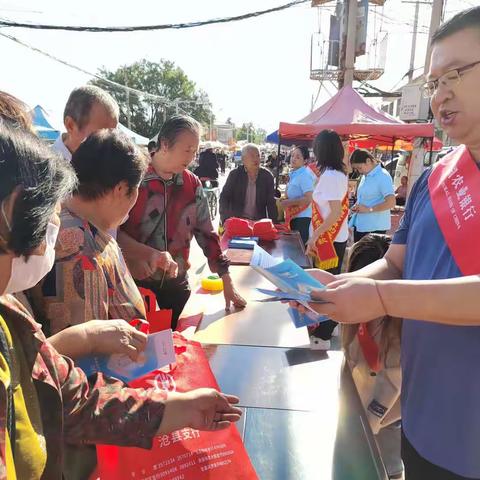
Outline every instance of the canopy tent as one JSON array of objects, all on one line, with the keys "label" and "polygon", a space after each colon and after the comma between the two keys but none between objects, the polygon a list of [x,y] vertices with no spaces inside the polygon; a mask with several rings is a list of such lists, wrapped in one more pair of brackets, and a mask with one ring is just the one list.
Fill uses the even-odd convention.
[{"label": "canopy tent", "polygon": [[412,124],[407,124],[370,105],[350,86],[345,86],[323,105],[296,123],[281,122],[278,132],[274,132],[266,138],[274,138],[274,134],[278,133],[278,140],[283,144],[293,144],[310,143],[321,130],[328,129],[335,130],[340,136],[359,137],[368,138],[379,143],[392,142],[391,138],[406,140],[410,140],[416,137],[427,137],[432,138],[434,134],[434,127],[432,123]]},{"label": "canopy tent", "polygon": [[[404,140],[391,138],[383,143],[367,138],[353,138],[349,143],[352,150],[356,148],[369,149],[375,149],[387,151],[391,150],[396,151],[402,150],[407,151],[412,151],[414,147],[412,142]],[[440,151],[443,146],[443,142],[435,136],[433,139],[432,151]],[[425,140],[425,148],[430,151],[430,139]]]},{"label": "canopy tent", "polygon": [[149,142],[149,139],[136,133],[125,126],[119,123],[118,125],[118,129],[128,136],[135,144],[142,146],[147,146]]},{"label": "canopy tent", "polygon": [[55,126],[53,121],[50,117],[48,113],[38,104],[31,112],[33,125],[39,137],[45,140],[53,142],[57,139],[60,134],[60,129]]}]

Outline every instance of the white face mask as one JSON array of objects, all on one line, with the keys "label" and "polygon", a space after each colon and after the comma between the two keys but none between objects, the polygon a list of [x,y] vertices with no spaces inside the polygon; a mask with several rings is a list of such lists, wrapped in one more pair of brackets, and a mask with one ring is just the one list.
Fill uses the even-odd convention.
[{"label": "white face mask", "polygon": [[44,255],[30,255],[27,261],[24,256],[18,257],[14,257],[12,261],[12,269],[9,281],[3,294],[11,294],[23,291],[33,287],[52,269],[55,261],[55,246],[60,227],[50,222],[47,227],[46,238],[46,249]]}]

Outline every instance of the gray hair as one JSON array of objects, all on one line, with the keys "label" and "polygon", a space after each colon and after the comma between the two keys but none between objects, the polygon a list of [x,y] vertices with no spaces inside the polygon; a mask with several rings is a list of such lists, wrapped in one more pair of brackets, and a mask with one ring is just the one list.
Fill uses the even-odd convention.
[{"label": "gray hair", "polygon": [[91,110],[95,103],[102,105],[109,114],[118,119],[119,115],[119,108],[117,103],[109,93],[98,87],[92,85],[88,85],[74,89],[71,93],[67,101],[64,112],[64,121],[68,115],[72,118],[80,129],[84,127],[88,122]]},{"label": "gray hair", "polygon": [[256,144],[250,143],[248,144],[246,144],[242,149],[241,154],[242,160],[243,160],[247,153],[251,151],[256,151],[260,156],[260,152],[259,148]]}]

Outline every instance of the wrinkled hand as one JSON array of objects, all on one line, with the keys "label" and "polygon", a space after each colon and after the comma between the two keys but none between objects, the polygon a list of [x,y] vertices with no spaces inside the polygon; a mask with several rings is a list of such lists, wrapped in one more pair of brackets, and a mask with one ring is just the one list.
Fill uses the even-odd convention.
[{"label": "wrinkled hand", "polygon": [[230,310],[231,304],[237,308],[244,308],[247,304],[246,300],[237,292],[233,285],[233,283],[229,274],[224,274],[222,278],[224,288],[223,289],[226,307],[226,310]]},{"label": "wrinkled hand", "polygon": [[137,330],[122,319],[115,319],[113,320],[92,320],[84,324],[86,336],[86,341],[90,342],[93,354],[111,355],[112,354],[126,354],[135,362],[139,355],[145,348],[147,339],[147,335]]},{"label": "wrinkled hand", "polygon": [[242,411],[233,405],[238,404],[239,400],[236,396],[228,395],[219,392],[213,389],[203,388],[184,393],[169,392],[165,404],[165,408],[163,418],[159,430],[159,434],[168,433],[180,429],[188,427],[199,430],[213,431],[228,428],[232,422],[236,422],[241,418]]},{"label": "wrinkled hand", "polygon": [[178,271],[178,265],[173,259],[169,252],[163,251],[154,250],[151,255],[148,264],[152,271],[150,275],[159,269],[165,271],[166,278],[176,278]]},{"label": "wrinkled hand", "polygon": [[[358,277],[352,277],[338,280],[328,284],[326,290],[316,290],[311,292],[312,299],[327,302],[322,304],[314,303],[309,304],[319,314],[325,315],[334,320],[341,323],[360,323],[383,317],[386,313],[378,292],[375,281],[370,279]],[[289,304],[304,314],[305,308],[294,301]]]}]

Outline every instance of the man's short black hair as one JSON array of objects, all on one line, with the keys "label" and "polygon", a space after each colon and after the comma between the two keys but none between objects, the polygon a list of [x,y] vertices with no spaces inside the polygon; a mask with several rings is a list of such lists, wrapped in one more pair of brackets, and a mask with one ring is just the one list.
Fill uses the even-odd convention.
[{"label": "man's short black hair", "polygon": [[441,25],[432,36],[431,43],[432,45],[456,33],[469,28],[474,28],[478,29],[480,35],[480,6],[476,6],[462,11]]},{"label": "man's short black hair", "polygon": [[75,174],[69,163],[53,151],[33,134],[6,122],[0,118],[0,202],[4,200],[19,186],[20,192],[14,206],[11,225],[12,229],[8,237],[6,247],[11,250],[17,255],[28,255],[39,246],[45,238],[48,223],[55,211],[56,205],[70,195],[76,184]]},{"label": "man's short black hair", "polygon": [[78,186],[75,194],[86,200],[92,200],[102,197],[123,181],[127,183],[130,192],[140,184],[147,167],[147,160],[145,154],[123,133],[115,129],[103,129],[91,134],[79,147],[72,156],[72,165],[78,177]]}]

